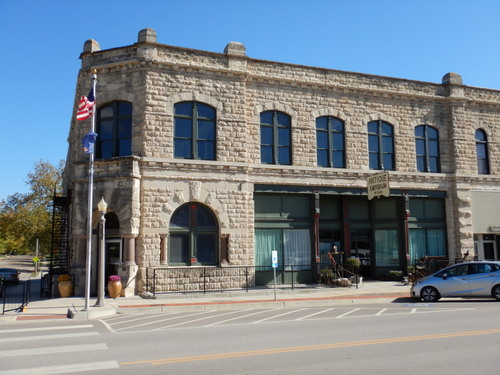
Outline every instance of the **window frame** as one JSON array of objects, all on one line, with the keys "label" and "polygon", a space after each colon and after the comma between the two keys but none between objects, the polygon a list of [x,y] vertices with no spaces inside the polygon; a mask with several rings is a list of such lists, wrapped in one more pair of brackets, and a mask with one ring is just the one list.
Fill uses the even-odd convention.
[{"label": "window frame", "polygon": [[[377,120],[368,122],[367,127],[368,141],[369,163],[369,170],[395,170],[395,155],[394,132],[394,126],[387,122],[380,120]],[[371,147],[370,137],[376,137],[378,150],[372,150]],[[384,140],[390,139],[392,151],[387,151]],[[390,155],[390,161],[392,165],[389,169],[386,165],[385,157]],[[377,132],[370,132],[370,124],[376,124],[377,128]],[[387,126],[391,131],[390,135],[384,134],[384,126]],[[372,160],[372,156],[376,155],[377,165],[373,167]]]},{"label": "window frame", "polygon": [[[177,208],[172,215],[169,225],[169,240],[167,257],[169,265],[176,266],[217,266],[220,262],[219,237],[219,227],[216,216],[210,208],[202,204],[195,202],[189,202]],[[213,235],[213,254],[210,254],[214,261],[200,261],[199,255],[200,245],[198,240],[203,236],[209,236]],[[181,258],[186,262],[175,262],[172,260],[173,246],[173,239],[182,237],[186,242],[186,254],[184,254],[184,249],[181,249]],[[214,224],[213,226],[201,226],[198,221],[199,217],[198,214],[200,209],[209,215]],[[187,217],[184,218],[187,224],[186,226],[174,226],[172,221],[176,214],[182,214],[182,210],[187,210]]]},{"label": "window frame", "polygon": [[[317,165],[321,167],[338,168],[346,168],[345,147],[345,122],[339,118],[332,116],[321,116],[316,118],[317,163]],[[327,151],[327,156],[326,165],[320,164],[319,151]],[[319,145],[320,136],[326,136],[327,138],[327,148],[320,148]],[[342,144],[340,148],[337,148],[334,139],[334,134],[340,134],[341,136]],[[319,120],[321,120],[326,118],[327,124],[326,130],[318,127]],[[340,165],[336,164],[335,153],[341,152],[341,157],[342,159]],[[342,129],[338,130],[333,127],[333,122],[338,122]]]},{"label": "window frame", "polygon": [[[271,110],[267,111],[260,112],[260,141],[261,163],[265,164],[284,165],[292,165],[292,135],[291,116],[283,112],[275,110]],[[270,139],[271,143],[263,143],[263,131],[266,129],[271,129],[272,134]],[[286,144],[281,144],[279,134],[281,129],[287,129],[288,135]],[[263,116],[269,113],[272,113],[272,122],[271,124],[263,122]],[[266,148],[271,148],[271,160],[267,161],[264,150]],[[282,150],[285,150],[286,154],[285,156],[288,160],[288,162],[280,162],[280,155]],[[288,124],[282,124],[279,120],[279,116],[284,116],[287,120]]]},{"label": "window frame", "polygon": [[[174,109],[173,150],[174,158],[182,159],[203,160],[217,160],[217,112],[216,108],[206,103],[195,101],[182,101],[174,104]],[[190,120],[190,137],[181,136],[177,134],[177,120]],[[200,138],[200,126],[202,121],[212,123],[213,128],[213,132],[210,133],[213,139],[208,139]],[[191,102],[191,115],[181,114],[177,113],[176,108],[182,104],[186,104]],[[206,157],[200,156],[201,144],[211,144],[211,152],[214,157]],[[177,145],[181,141],[189,141],[190,145],[189,155],[186,153],[182,155]],[[203,106],[213,112],[213,118],[200,115]]]},{"label": "window frame", "polygon": [[[417,171],[421,172],[432,173],[440,173],[441,171],[439,139],[439,133],[438,129],[432,126],[428,125],[419,125],[415,127],[415,147],[417,166]],[[429,143],[433,141],[437,142],[437,155],[431,155],[432,152]],[[418,154],[418,143],[419,141],[424,143],[424,147],[423,154]],[[431,159],[436,159],[436,167],[434,171],[432,162],[431,164]],[[417,135],[417,132],[419,129],[423,129],[423,136]],[[431,130],[435,132],[435,138],[428,134],[432,131]],[[423,168],[419,168],[419,160],[421,160],[423,164]]]},{"label": "window frame", "polygon": [[[96,131],[98,135],[96,141],[96,151],[95,155],[96,159],[106,159],[115,157],[132,156],[132,122],[133,106],[131,102],[117,100],[119,101],[113,101],[102,106],[97,109],[97,118]],[[102,125],[104,121],[112,121],[111,138],[109,139],[103,139]],[[128,137],[124,137],[120,136],[120,122],[124,120],[129,120],[130,129],[128,133]],[[110,144],[112,149],[111,156],[103,157],[103,145]],[[113,112],[112,116],[103,117],[102,112],[111,106]],[[123,114],[122,104],[127,105],[131,112]],[[122,145],[121,147],[122,142],[129,140],[129,145],[124,151]]]},{"label": "window frame", "polygon": [[[478,174],[485,174],[487,175],[491,173],[489,155],[488,138],[485,129],[476,129],[475,134],[476,155],[477,159],[477,170]],[[484,157],[481,157],[480,154],[484,154]],[[481,134],[481,139],[477,136]]]}]

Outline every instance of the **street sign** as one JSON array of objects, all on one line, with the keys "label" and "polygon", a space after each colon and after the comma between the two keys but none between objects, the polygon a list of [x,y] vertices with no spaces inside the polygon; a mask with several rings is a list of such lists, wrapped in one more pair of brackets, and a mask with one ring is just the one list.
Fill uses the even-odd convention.
[{"label": "street sign", "polygon": [[388,171],[382,171],[369,176],[368,176],[367,180],[367,184],[368,198],[370,200],[375,197],[382,196],[390,197],[389,180],[389,175]]},{"label": "street sign", "polygon": [[272,266],[273,268],[277,268],[278,266],[278,255],[276,250],[273,250],[272,253]]}]

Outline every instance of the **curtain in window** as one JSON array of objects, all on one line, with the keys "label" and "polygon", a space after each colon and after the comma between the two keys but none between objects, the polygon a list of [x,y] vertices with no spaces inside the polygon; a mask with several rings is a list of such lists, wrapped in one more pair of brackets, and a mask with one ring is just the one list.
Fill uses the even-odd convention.
[{"label": "curtain in window", "polygon": [[294,265],[294,269],[310,269],[311,259],[311,254],[310,231],[307,229],[297,229],[293,230],[284,230],[284,262],[288,267],[285,269],[291,269],[290,265]]},{"label": "curtain in window", "polygon": [[416,259],[419,259],[426,255],[426,239],[425,230],[419,229],[414,229],[409,231],[409,243],[410,259],[410,263],[413,264]]},{"label": "curtain in window", "polygon": [[399,266],[399,261],[398,238],[397,232],[396,228],[391,230],[375,230],[376,266]]},{"label": "curtain in window", "polygon": [[428,251],[427,255],[432,256],[445,256],[445,247],[444,230],[440,229],[427,229],[427,235]]},{"label": "curtain in window", "polygon": [[281,266],[282,264],[282,259],[280,259],[281,247],[280,243],[281,235],[281,230],[265,229],[256,229],[255,244],[255,266],[262,266],[271,267],[272,263],[271,255],[271,251],[276,250],[278,251],[278,265]]}]

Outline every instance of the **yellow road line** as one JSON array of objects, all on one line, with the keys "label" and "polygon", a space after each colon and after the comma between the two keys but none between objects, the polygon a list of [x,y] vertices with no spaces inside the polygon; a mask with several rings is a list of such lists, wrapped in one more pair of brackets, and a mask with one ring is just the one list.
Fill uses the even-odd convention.
[{"label": "yellow road line", "polygon": [[329,349],[350,347],[383,344],[439,339],[468,336],[491,334],[500,333],[500,329],[491,329],[489,330],[469,331],[461,332],[437,334],[379,339],[375,339],[358,341],[352,341],[337,343],[323,344],[303,346],[269,349],[264,349],[248,351],[227,353],[209,354],[205,355],[171,358],[120,363],[120,365],[129,365],[149,363],[153,365],[169,364],[185,362],[209,360],[229,358],[276,354],[315,350]]}]

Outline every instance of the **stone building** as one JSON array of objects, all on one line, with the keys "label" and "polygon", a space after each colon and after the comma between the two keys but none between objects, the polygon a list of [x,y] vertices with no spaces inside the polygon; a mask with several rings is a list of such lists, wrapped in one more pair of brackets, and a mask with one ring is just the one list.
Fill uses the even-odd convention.
[{"label": "stone building", "polygon": [[[126,294],[142,292],[151,281],[169,291],[186,281],[196,290],[195,270],[235,270],[243,266],[251,267],[251,284],[267,283],[272,250],[276,250],[283,275],[294,267],[304,273],[329,260],[326,254],[335,246],[345,257],[358,256],[364,261],[363,272],[376,278],[391,270],[405,270],[413,260],[426,255],[461,258],[466,254],[482,259],[500,259],[500,91],[466,86],[458,73],[447,73],[439,84],[253,59],[241,43],[229,42],[222,54],[159,44],[154,29],[140,30],[136,44],[103,50],[95,40],[86,41],[81,56],[82,64],[76,85],[75,112],[79,97],[89,92],[93,70],[97,70],[96,111],[96,133],[93,228],[98,224],[97,202],[103,197],[109,205],[106,217],[106,273],[119,273],[125,280]],[[85,268],[89,155],[82,151],[81,140],[88,131],[90,120],[72,120],[64,182],[70,205],[70,264],[78,281],[77,290],[82,291]],[[367,178],[387,170],[390,195],[368,199]],[[95,284],[97,233],[93,235],[92,280]],[[176,273],[155,273],[157,269],[180,271]],[[221,274],[210,282],[225,283]]]}]

